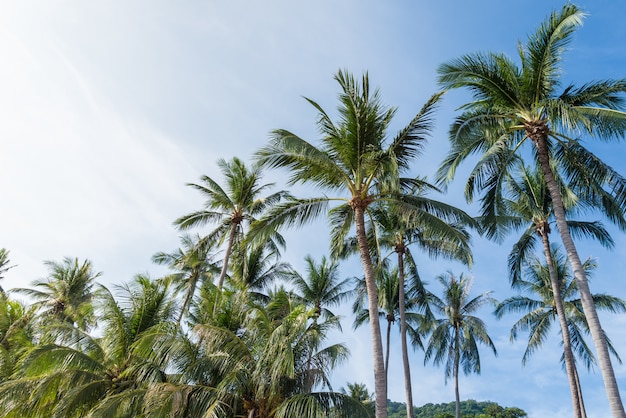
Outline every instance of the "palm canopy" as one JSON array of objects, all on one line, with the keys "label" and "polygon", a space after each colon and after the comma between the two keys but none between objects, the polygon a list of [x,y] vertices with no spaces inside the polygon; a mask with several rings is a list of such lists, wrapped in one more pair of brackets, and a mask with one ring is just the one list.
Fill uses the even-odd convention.
[{"label": "palm canopy", "polygon": [[[262,174],[261,166],[255,164],[249,168],[239,159],[235,157],[230,162],[220,158],[217,163],[225,180],[224,187],[208,176],[201,176],[201,184],[190,183],[189,185],[202,193],[206,199],[204,209],[182,216],[174,222],[179,228],[183,229],[210,224],[218,225],[205,239],[209,242],[219,246],[226,243],[225,254],[221,272],[217,282],[220,289],[227,272],[230,255],[234,248],[244,237],[246,227],[271,206],[276,204],[288,194],[282,190],[265,196],[261,195],[272,187],[273,183],[261,184]],[[277,248],[285,244],[280,234],[270,233],[270,242]]]},{"label": "palm canopy", "polygon": [[[521,332],[528,332],[528,343],[522,359],[523,365],[535,351],[543,346],[549,337],[552,324],[557,318],[554,294],[550,281],[548,266],[537,258],[530,258],[525,263],[525,277],[515,282],[512,286],[527,295],[516,296],[503,300],[496,308],[495,313],[498,318],[502,318],[505,313],[521,313],[525,315],[513,325],[511,331],[511,341],[516,340]],[[559,286],[571,342],[574,352],[588,369],[597,362],[592,351],[586,342],[584,337],[589,334],[589,328],[582,310],[581,300],[578,296],[578,288],[566,263],[566,257],[556,246],[551,249],[553,262],[559,281]],[[626,311],[626,302],[618,298],[604,294],[594,294],[593,298],[598,309],[606,310],[613,313]],[[583,263],[588,276],[597,266],[590,258]],[[619,361],[619,356],[608,340],[610,350]]]},{"label": "palm canopy", "polygon": [[[564,51],[571,41],[574,33],[582,23],[584,15],[575,5],[566,4],[560,12],[554,12],[529,39],[526,45],[519,45],[520,66],[501,53],[479,53],[469,54],[438,67],[439,83],[445,88],[469,88],[474,100],[461,107],[463,111],[450,129],[451,150],[438,171],[438,179],[442,182],[451,181],[460,163],[473,154],[483,155],[472,171],[466,187],[466,196],[470,201],[476,193],[482,191],[496,195],[509,166],[515,162],[514,155],[527,138],[535,141],[535,135],[544,134],[549,146],[551,156],[560,161],[564,178],[601,204],[603,198],[611,194],[619,196],[617,201],[623,210],[625,204],[626,180],[596,157],[581,144],[576,135],[582,134],[603,140],[625,137],[626,129],[623,94],[626,90],[626,79],[589,82],[580,87],[572,85],[560,89],[562,72],[560,65]],[[615,207],[612,213],[619,213]],[[485,198],[484,205],[490,204]]]},{"label": "palm canopy", "polygon": [[487,333],[486,326],[482,320],[473,314],[482,306],[495,303],[494,299],[489,296],[489,292],[470,298],[472,283],[470,279],[462,275],[458,279],[449,271],[447,274],[438,276],[437,279],[444,288],[442,299],[433,294],[430,296],[431,308],[435,313],[444,316],[434,320],[431,333],[425,353],[425,363],[432,359],[435,364],[445,363],[444,367],[446,379],[454,376],[461,368],[465,374],[481,372],[478,348],[478,341],[492,349],[493,353],[497,353],[495,346]]},{"label": "palm canopy", "polygon": [[410,161],[421,153],[427,135],[432,126],[432,118],[441,94],[431,97],[414,119],[392,139],[387,138],[387,131],[396,109],[382,107],[379,91],[370,92],[368,77],[366,73],[359,84],[350,74],[339,71],[335,77],[344,92],[339,95],[339,123],[335,124],[327,113],[314,101],[307,99],[318,111],[318,128],[322,135],[320,148],[286,130],[273,130],[270,143],[256,153],[258,161],[265,166],[273,168],[286,168],[290,170],[289,184],[309,184],[338,194],[334,196],[323,196],[306,199],[293,199],[275,208],[263,223],[256,226],[257,233],[281,225],[291,226],[309,222],[326,211],[330,201],[344,201],[346,205],[335,209],[341,212],[343,225],[348,229],[354,221],[349,209],[353,206],[367,207],[372,202],[383,199],[393,200],[401,195],[402,187],[407,188],[416,183],[420,183],[418,179],[403,178],[399,176],[408,170]]},{"label": "palm canopy", "polygon": [[170,253],[161,252],[154,254],[152,258],[153,262],[161,265],[166,264],[176,272],[171,276],[175,286],[175,293],[183,292],[183,302],[180,309],[179,318],[180,323],[183,316],[187,311],[198,287],[199,287],[206,281],[210,281],[214,275],[219,273],[219,269],[213,259],[212,247],[207,240],[201,239],[199,235],[194,236],[184,235],[180,237],[182,246],[176,250]]},{"label": "palm canopy", "polygon": [[58,322],[52,328],[56,336],[54,344],[42,344],[34,346],[22,357],[12,380],[0,385],[0,410],[3,416],[12,417],[26,416],[41,417],[128,416],[140,416],[142,399],[146,385],[163,381],[165,377],[165,366],[138,356],[134,346],[152,328],[173,320],[175,311],[173,301],[170,297],[168,281],[153,281],[139,275],[132,284],[120,287],[120,295],[117,300],[104,286],[97,292],[98,318],[102,328],[102,336],[97,338],[74,328],[71,324]]},{"label": "palm canopy", "polygon": [[315,316],[323,319],[327,319],[335,316],[327,307],[338,306],[344,301],[351,296],[352,292],[346,288],[351,279],[347,279],[340,280],[339,275],[338,264],[330,260],[323,256],[318,264],[310,255],[305,256],[306,272],[306,277],[294,271],[290,278],[295,287],[295,291],[305,304],[310,305],[315,309]]},{"label": "palm canopy", "polygon": [[[509,276],[512,283],[520,279],[522,274],[522,266],[526,259],[530,257],[544,234],[548,235],[552,230],[554,222],[554,212],[551,198],[541,171],[526,166],[521,161],[507,174],[504,184],[500,210],[498,215],[494,217],[488,216],[481,218],[481,222],[487,232],[488,237],[502,238],[506,232],[513,230],[521,230],[521,236],[514,245],[508,258]],[[559,181],[560,188],[567,217],[566,222],[573,237],[594,239],[607,248],[613,248],[615,243],[601,222],[578,220],[573,218],[592,207],[593,203],[586,200],[585,195],[577,195],[571,188]]]},{"label": "palm canopy", "polygon": [[35,289],[21,288],[12,289],[16,292],[27,295],[35,300],[33,306],[37,307],[42,318],[58,320],[78,325],[82,329],[87,329],[93,324],[92,289],[96,280],[102,273],[94,272],[91,261],[85,259],[81,264],[77,258],[65,257],[62,262],[46,261],[49,272],[47,279],[37,280],[32,283]]},{"label": "palm canopy", "polygon": [[[9,251],[4,248],[0,248],[0,279],[4,279],[4,275],[10,268],[15,267],[9,265],[10,261],[9,256]],[[4,294],[4,290],[0,285],[0,294]]]}]

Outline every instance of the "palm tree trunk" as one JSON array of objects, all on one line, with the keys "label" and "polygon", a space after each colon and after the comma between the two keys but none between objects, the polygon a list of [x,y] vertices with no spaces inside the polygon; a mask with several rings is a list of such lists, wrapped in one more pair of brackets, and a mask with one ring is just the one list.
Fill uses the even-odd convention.
[{"label": "palm tree trunk", "polygon": [[387,320],[386,341],[385,364],[385,377],[387,388],[388,391],[388,382],[390,351],[390,339],[392,323],[390,316],[387,316]]},{"label": "palm tree trunk", "polygon": [[582,394],[582,390],[579,377],[576,367],[574,363],[574,370],[576,381],[576,388],[577,390],[579,407],[581,411],[581,414],[582,418],[587,418],[585,409],[583,396]]},{"label": "palm tree trunk", "polygon": [[412,394],[412,387],[408,354],[407,335],[406,313],[405,302],[405,284],[404,261],[403,253],[398,252],[399,285],[399,309],[400,323],[401,337],[402,355],[404,372],[407,418],[414,418]]},{"label": "palm tree trunk", "polygon": [[221,289],[227,272],[230,255],[231,255],[237,228],[238,224],[236,222],[232,222],[229,237],[223,262],[222,270],[221,270],[217,285],[218,289]]},{"label": "palm tree trunk", "polygon": [[460,406],[459,383],[459,370],[460,354],[459,329],[457,325],[455,325],[455,345],[454,349],[455,353],[454,363],[454,367],[453,374],[454,372],[455,390],[455,417],[460,418]]},{"label": "palm tree trunk", "polygon": [[570,386],[575,418],[582,418],[579,402],[578,395],[575,371],[574,359],[571,347],[571,341],[567,322],[565,315],[561,293],[561,288],[556,270],[553,262],[548,235],[548,226],[546,221],[543,225],[539,226],[539,230],[543,244],[543,248],[549,272],[555,306],[558,319],[560,324],[562,337],[566,370]]},{"label": "palm tree trunk", "polygon": [[550,160],[547,144],[547,130],[534,135],[527,131],[528,136],[532,139],[537,148],[537,156],[551,197],[558,230],[567,253],[580,294],[584,313],[596,348],[598,360],[611,410],[615,418],[626,418],[626,413],[623,406],[614,372],[611,362],[605,335],[602,329],[588,284],[587,278],[566,222],[564,206],[558,186],[551,169]]},{"label": "palm tree trunk", "polygon": [[387,388],[383,355],[383,350],[378,307],[378,297],[374,269],[369,248],[367,241],[365,227],[364,208],[360,205],[354,205],[354,209],[357,240],[361,259],[364,270],[368,300],[368,304],[372,343],[372,352],[374,363],[374,370],[376,418],[387,418]]}]

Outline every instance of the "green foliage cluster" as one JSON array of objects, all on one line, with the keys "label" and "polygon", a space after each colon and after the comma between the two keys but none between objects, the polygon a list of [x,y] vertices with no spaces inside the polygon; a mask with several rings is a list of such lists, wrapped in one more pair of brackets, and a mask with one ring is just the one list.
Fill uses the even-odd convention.
[{"label": "green foliage cluster", "polygon": [[[504,407],[494,402],[486,401],[479,402],[472,399],[460,402],[461,418],[518,418],[527,417],[526,412],[519,408],[515,407]],[[420,407],[414,407],[415,418],[454,418],[455,406],[455,402],[436,404],[428,403]],[[406,418],[406,404],[398,402],[388,401],[388,418]]]}]

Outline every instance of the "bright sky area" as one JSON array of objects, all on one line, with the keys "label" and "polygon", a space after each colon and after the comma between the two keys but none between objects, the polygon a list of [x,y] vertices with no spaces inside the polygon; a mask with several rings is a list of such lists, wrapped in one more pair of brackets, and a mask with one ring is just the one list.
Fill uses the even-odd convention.
[{"label": "bright sky area", "polygon": [[[199,1],[177,2],[162,0],[113,1],[5,0],[0,3],[0,191],[0,246],[9,249],[13,265],[2,285],[5,289],[24,286],[46,275],[43,260],[60,260],[65,256],[91,259],[104,284],[122,283],[141,271],[156,277],[164,271],[151,264],[150,257],[158,251],[172,251],[180,244],[172,220],[201,207],[200,195],[184,185],[205,174],[220,179],[215,160],[237,156],[246,160],[265,142],[271,129],[286,128],[316,143],[315,111],[301,96],[311,97],[329,111],[335,110],[338,85],[331,78],[340,67],[358,75],[368,70],[371,83],[380,88],[385,104],[398,107],[394,130],[406,125],[436,88],[436,66],[467,52],[492,50],[516,56],[517,40],[524,40],[550,12],[563,6],[561,1],[536,0],[520,2],[488,0],[392,1]],[[499,352],[498,359],[482,349],[482,375],[460,378],[461,398],[488,400],[525,409],[531,417],[569,417],[573,415],[566,376],[559,363],[560,351],[557,331],[523,368],[524,334],[515,345],[509,342],[509,330],[516,318],[510,315],[497,321],[488,309],[481,311]],[[621,1],[588,0],[576,3],[589,13],[563,64],[566,83],[626,77],[626,9]],[[449,270],[474,276],[474,294],[490,290],[500,300],[510,296],[505,262],[513,240],[498,245],[474,237],[475,264],[471,271],[459,264],[418,258],[422,278],[433,284],[435,276]],[[617,246],[611,253],[592,243],[580,244],[581,257],[594,257],[600,265],[590,282],[592,291],[626,298],[624,268],[626,235],[612,229]],[[373,384],[368,326],[353,333],[351,317],[345,308],[344,333],[336,338],[347,343],[353,353],[350,362],[335,371],[332,382],[337,390],[348,381]],[[447,149],[447,128],[466,95],[457,91],[447,95],[437,115],[437,125],[424,156],[415,162],[415,174],[432,176]],[[411,355],[415,404],[450,402],[454,397],[452,384],[444,385],[443,370],[423,365],[423,353],[416,352]],[[285,233],[289,246],[284,258],[300,270],[307,253],[319,259],[328,249],[324,221],[310,227]],[[589,418],[610,416],[600,373],[580,370]],[[394,329],[388,397],[395,401],[404,401],[398,334]],[[625,315],[601,315],[602,324],[622,356],[626,356]],[[620,171],[626,144],[592,144],[592,150]],[[476,205],[467,206],[462,196],[462,172],[442,199],[476,214]],[[342,264],[342,278],[361,275],[358,262]],[[615,364],[618,382],[626,399],[626,366]],[[284,172],[268,172],[265,179],[283,189]]]}]

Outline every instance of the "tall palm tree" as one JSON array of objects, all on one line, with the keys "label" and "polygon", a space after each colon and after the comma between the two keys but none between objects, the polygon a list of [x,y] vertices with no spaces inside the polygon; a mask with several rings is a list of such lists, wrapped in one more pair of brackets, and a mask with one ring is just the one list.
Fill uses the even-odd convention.
[{"label": "tall palm tree", "polygon": [[336,316],[327,307],[338,306],[350,296],[352,292],[346,288],[350,281],[350,279],[339,280],[339,276],[338,263],[330,260],[323,256],[318,264],[310,255],[305,256],[306,270],[306,275],[305,277],[294,271],[290,278],[295,287],[295,292],[306,305],[311,305],[315,311],[314,321],[317,322],[318,318],[325,320]]},{"label": "tall palm tree", "polygon": [[171,253],[160,252],[153,255],[152,260],[156,263],[161,265],[166,264],[171,268],[177,271],[173,276],[177,293],[183,291],[184,295],[178,318],[179,324],[185,314],[186,314],[197,288],[205,281],[210,281],[213,276],[219,269],[213,261],[212,247],[207,240],[201,239],[199,235],[193,237],[188,235],[184,235],[180,238],[183,246]]},{"label": "tall palm tree", "polygon": [[439,170],[439,180],[448,181],[453,177],[458,165],[472,153],[483,153],[482,157],[473,169],[466,187],[466,198],[471,199],[475,191],[486,190],[483,213],[490,211],[498,204],[498,196],[503,176],[513,159],[512,155],[526,142],[532,143],[533,157],[543,173],[552,201],[557,226],[579,287],[584,308],[596,348],[606,390],[613,414],[617,417],[626,417],[620,396],[606,343],[580,259],[566,223],[565,209],[551,160],[556,159],[562,163],[565,176],[599,202],[607,195],[617,195],[620,205],[612,210],[616,213],[624,210],[626,203],[626,180],[585,148],[575,137],[580,133],[605,140],[624,137],[626,130],[626,113],[622,111],[626,80],[593,81],[580,87],[570,85],[560,91],[561,61],[564,50],[571,41],[576,30],[581,26],[584,15],[577,6],[568,3],[559,11],[553,12],[519,50],[521,63],[519,67],[503,54],[477,53],[464,56],[439,67],[439,82],[445,88],[467,88],[473,93],[473,101],[463,107],[463,112],[456,120],[451,129],[452,149]]},{"label": "tall palm tree", "polygon": [[[542,245],[554,297],[554,303],[563,338],[565,365],[570,386],[575,417],[583,417],[584,411],[577,386],[577,376],[565,313],[561,296],[560,282],[552,257],[550,239],[551,226],[554,216],[551,199],[541,171],[533,171],[521,163],[513,170],[504,182],[503,198],[500,205],[503,212],[493,216],[486,216],[481,219],[489,237],[498,239],[504,233],[499,230],[522,229],[523,233],[514,245],[508,261],[510,278],[512,285],[521,278],[521,267],[531,255],[539,239]],[[594,238],[606,247],[611,248],[614,242],[608,233],[599,222],[576,221],[570,218],[571,215],[593,205],[593,202],[587,202],[584,194],[580,198],[557,177],[565,209],[568,216],[567,223],[572,235]]]},{"label": "tall palm tree", "polygon": [[[588,368],[597,361],[583,338],[589,331],[588,324],[583,313],[577,287],[567,266],[565,255],[554,245],[551,249],[551,258],[544,264],[536,257],[525,261],[526,269],[525,279],[521,277],[512,283],[513,287],[529,295],[514,296],[499,303],[494,312],[499,319],[506,313],[524,313],[523,317],[514,324],[511,330],[511,341],[515,340],[520,332],[529,332],[528,343],[522,361],[524,365],[528,359],[548,338],[551,325],[558,316],[557,300],[561,301],[561,309],[565,317],[566,326],[565,333],[561,331],[562,343],[564,350],[563,361],[568,360],[566,351],[576,347],[576,353]],[[604,309],[611,312],[626,312],[626,302],[618,298],[603,294],[594,294],[593,299],[598,309]],[[574,407],[578,404],[579,416],[586,416],[575,361],[572,365],[573,378],[570,383],[577,398]],[[589,258],[583,265],[587,276],[596,266]],[[552,280],[553,275],[557,276],[560,295],[555,295]],[[607,337],[609,349],[619,361],[619,357]],[[551,269],[548,262],[552,262]]]},{"label": "tall palm tree", "polygon": [[33,305],[39,309],[39,314],[42,318],[53,319],[77,325],[81,330],[86,330],[93,325],[93,307],[91,303],[93,294],[92,289],[96,280],[102,273],[94,272],[91,261],[87,260],[80,263],[78,258],[65,257],[62,262],[47,261],[43,263],[50,269],[48,279],[36,280],[32,284],[36,289],[20,288],[13,289],[13,291],[27,295],[35,300]]},{"label": "tall palm tree", "polygon": [[[441,257],[458,260],[470,265],[472,261],[472,253],[469,245],[470,237],[464,226],[447,222],[444,216],[439,216],[423,211],[417,211],[416,216],[406,217],[389,205],[381,204],[372,208],[372,227],[368,229],[374,234],[370,239],[376,242],[375,248],[385,248],[390,249],[396,254],[398,269],[398,304],[405,385],[407,413],[408,418],[414,417],[410,368],[408,354],[405,287],[407,274],[405,260],[409,267],[410,271],[408,286],[414,292],[413,297],[425,298],[426,292],[419,277],[416,265],[410,247],[414,246],[428,254],[432,258]],[[436,189],[425,182],[419,189],[414,189],[413,194],[425,196],[427,189]],[[446,211],[453,212],[459,210],[453,207],[447,207]],[[419,333],[413,335],[419,338]],[[439,204],[443,211],[443,205]]]},{"label": "tall palm tree", "polygon": [[[206,199],[204,209],[183,216],[175,221],[175,225],[184,230],[192,227],[201,226],[211,223],[217,223],[217,227],[205,238],[209,242],[214,242],[220,245],[226,243],[225,252],[222,265],[222,269],[218,278],[217,287],[221,289],[228,270],[229,260],[235,245],[243,239],[244,233],[244,226],[252,222],[269,207],[279,202],[287,194],[282,191],[262,196],[265,191],[273,186],[273,184],[261,184],[262,170],[257,164],[249,168],[235,156],[230,162],[220,158],[217,163],[225,179],[225,185],[221,186],[214,180],[207,176],[201,176],[201,184],[190,183],[189,185],[202,193]],[[272,237],[277,244],[283,245],[282,237],[274,233]]]},{"label": "tall palm tree", "polygon": [[438,365],[445,362],[445,374],[446,380],[453,376],[455,383],[456,418],[460,418],[460,403],[458,377],[461,366],[466,375],[472,372],[480,373],[481,369],[477,342],[479,342],[491,348],[494,355],[498,355],[496,349],[487,332],[484,322],[479,318],[473,315],[482,305],[495,303],[487,292],[470,299],[472,281],[462,275],[457,279],[449,271],[447,274],[441,275],[437,278],[444,288],[442,299],[434,295],[431,296],[431,306],[435,312],[445,316],[434,320],[432,327],[432,332],[425,351],[425,364],[432,358],[434,363]]},{"label": "tall palm tree", "polygon": [[[409,211],[413,208],[426,206],[420,197],[404,193],[419,180],[400,177],[408,170],[410,162],[421,152],[426,136],[431,128],[432,116],[440,95],[431,97],[414,119],[391,140],[387,139],[387,130],[396,110],[382,106],[378,90],[370,91],[368,74],[364,74],[359,84],[350,73],[340,71],[334,76],[342,91],[339,96],[339,122],[335,124],[321,106],[312,100],[306,99],[319,111],[318,126],[322,136],[320,148],[286,130],[273,130],[271,142],[256,153],[258,161],[265,166],[273,168],[287,168],[290,172],[289,184],[311,184],[334,194],[302,199],[292,199],[274,208],[262,222],[256,225],[255,233],[261,237],[281,226],[301,225],[328,211],[331,221],[331,227],[338,238],[331,241],[339,246],[352,227],[356,227],[356,235],[367,288],[371,332],[377,418],[386,417],[386,402],[387,398],[382,343],[379,320],[376,282],[369,244],[367,240],[365,224],[366,214],[372,203],[380,201],[397,201],[403,210]],[[339,205],[330,209],[331,202]]]}]

